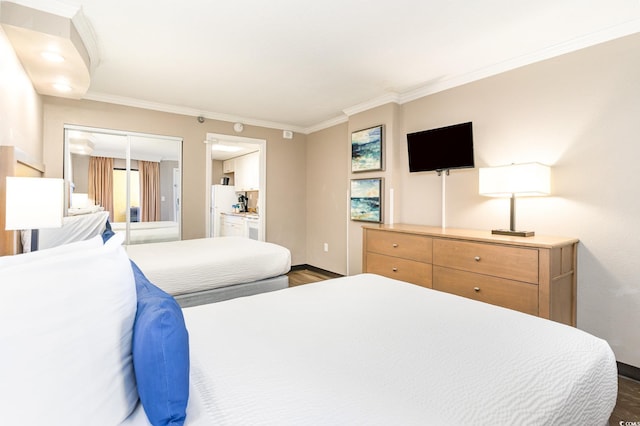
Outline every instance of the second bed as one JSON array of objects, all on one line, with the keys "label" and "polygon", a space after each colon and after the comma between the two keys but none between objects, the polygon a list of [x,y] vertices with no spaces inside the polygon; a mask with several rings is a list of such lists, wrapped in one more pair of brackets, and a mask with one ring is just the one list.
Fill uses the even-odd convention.
[{"label": "second bed", "polygon": [[289,287],[287,274],[291,266],[291,256],[289,250],[279,245],[240,237],[219,237],[133,245],[126,246],[128,255],[154,284],[175,297],[183,307],[219,301]]}]

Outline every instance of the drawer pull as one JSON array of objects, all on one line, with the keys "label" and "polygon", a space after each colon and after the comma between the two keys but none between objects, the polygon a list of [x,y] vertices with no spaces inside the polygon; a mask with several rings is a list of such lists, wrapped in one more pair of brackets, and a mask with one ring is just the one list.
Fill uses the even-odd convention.
[{"label": "drawer pull", "polygon": [[392,270],[393,272],[397,272],[398,270],[398,268],[397,267],[393,267]]},{"label": "drawer pull", "polygon": [[475,256],[474,259],[477,263],[478,262],[481,260],[480,256]]},{"label": "drawer pull", "polygon": [[398,246],[398,244],[397,243],[393,243],[392,246],[393,248],[397,248]]},{"label": "drawer pull", "polygon": [[476,292],[480,292],[480,288],[478,287],[474,287],[474,291]]}]

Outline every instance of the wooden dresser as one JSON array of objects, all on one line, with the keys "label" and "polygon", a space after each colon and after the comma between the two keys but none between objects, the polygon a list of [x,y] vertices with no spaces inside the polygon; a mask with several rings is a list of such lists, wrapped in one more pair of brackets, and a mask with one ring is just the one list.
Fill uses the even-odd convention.
[{"label": "wooden dresser", "polygon": [[363,227],[363,272],[374,273],[520,311],[574,326],[576,325],[576,291],[577,239],[545,236],[519,237],[492,235],[489,231],[469,230],[401,224],[387,225],[367,225]]}]

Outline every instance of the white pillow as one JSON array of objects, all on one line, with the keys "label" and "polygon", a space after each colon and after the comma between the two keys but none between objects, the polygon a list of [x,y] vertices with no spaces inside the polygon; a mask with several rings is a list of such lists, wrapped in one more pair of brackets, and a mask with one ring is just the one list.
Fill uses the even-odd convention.
[{"label": "white pillow", "polygon": [[92,249],[101,247],[103,243],[102,235],[98,235],[88,240],[75,242],[47,249],[11,256],[4,256],[0,257],[0,268],[26,263],[45,258],[65,254],[70,254],[74,252],[83,252]]},{"label": "white pillow", "polygon": [[[99,212],[74,216],[67,216],[63,218],[63,226],[60,228],[52,228],[40,229],[38,235],[38,250],[50,248],[73,242],[85,240],[101,234],[105,231],[109,212]],[[31,230],[21,231],[21,235],[24,253],[31,251]]]},{"label": "white pillow", "polygon": [[97,248],[42,257],[33,261],[0,268],[0,368],[0,400],[5,408],[1,412],[3,424],[115,425],[123,421],[133,410],[138,399],[132,361],[132,332],[136,309],[136,290],[130,262],[118,239]]}]

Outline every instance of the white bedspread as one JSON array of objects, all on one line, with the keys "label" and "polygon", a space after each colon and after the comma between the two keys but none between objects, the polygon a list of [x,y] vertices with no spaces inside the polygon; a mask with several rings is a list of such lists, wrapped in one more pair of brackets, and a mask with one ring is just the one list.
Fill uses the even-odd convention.
[{"label": "white bedspread", "polygon": [[272,243],[262,242],[240,237],[221,237],[165,242],[126,246],[127,253],[153,283],[172,295],[177,295],[269,278],[285,274],[290,270],[291,264],[290,250]]},{"label": "white bedspread", "polygon": [[[172,221],[152,221],[150,222],[134,222],[130,223],[130,232],[128,244],[137,244],[158,242],[175,241],[180,239],[179,223]],[[126,222],[113,222],[111,225],[112,230],[117,233],[126,233]]]},{"label": "white bedspread", "polygon": [[[186,425],[216,425],[519,425],[606,424],[617,397],[617,375],[614,355],[606,342],[574,328],[506,309],[372,275],[359,275],[183,310],[191,339],[192,387]],[[143,415],[136,420],[128,424],[146,424]]]},{"label": "white bedspread", "polygon": [[[173,221],[152,221],[148,222],[130,222],[130,229],[134,230],[147,229],[173,228],[178,226],[178,223]],[[126,228],[126,222],[111,222],[110,224],[113,231],[124,231]]]}]

